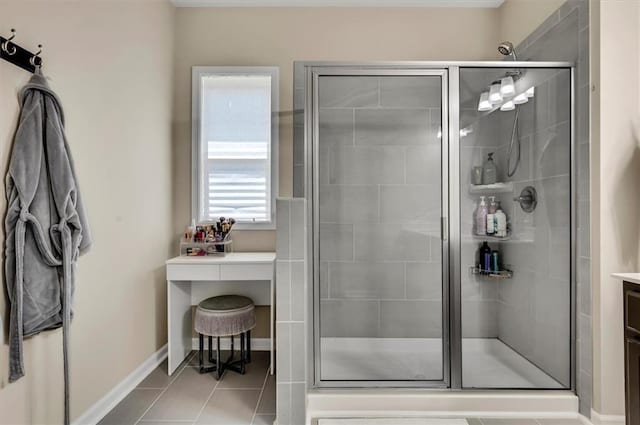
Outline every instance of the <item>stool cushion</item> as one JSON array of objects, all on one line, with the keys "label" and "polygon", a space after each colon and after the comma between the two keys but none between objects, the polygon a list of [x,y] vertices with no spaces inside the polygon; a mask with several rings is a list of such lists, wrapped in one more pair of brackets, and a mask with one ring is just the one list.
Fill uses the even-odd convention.
[{"label": "stool cushion", "polygon": [[198,306],[204,310],[221,311],[227,311],[245,308],[253,305],[253,301],[248,297],[236,295],[225,295],[221,296],[211,297],[200,302]]},{"label": "stool cushion", "polygon": [[196,332],[205,335],[218,337],[236,335],[250,330],[255,327],[255,308],[253,302],[250,298],[234,295],[228,295],[209,298],[201,302],[196,309],[194,324]]}]

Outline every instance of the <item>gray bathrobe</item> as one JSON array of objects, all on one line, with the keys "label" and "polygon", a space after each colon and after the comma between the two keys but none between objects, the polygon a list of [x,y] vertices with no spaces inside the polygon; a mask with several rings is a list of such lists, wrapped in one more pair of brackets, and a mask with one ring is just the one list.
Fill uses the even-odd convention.
[{"label": "gray bathrobe", "polygon": [[7,210],[5,220],[5,280],[11,305],[9,341],[10,345],[9,376],[10,383],[24,376],[22,338],[37,334],[42,331],[63,327],[63,339],[65,386],[65,423],[69,423],[68,388],[68,327],[70,323],[75,265],[78,256],[89,249],[91,242],[70,152],[64,135],[64,117],[59,99],[49,87],[45,78],[37,71],[20,93],[21,112],[6,179]]}]

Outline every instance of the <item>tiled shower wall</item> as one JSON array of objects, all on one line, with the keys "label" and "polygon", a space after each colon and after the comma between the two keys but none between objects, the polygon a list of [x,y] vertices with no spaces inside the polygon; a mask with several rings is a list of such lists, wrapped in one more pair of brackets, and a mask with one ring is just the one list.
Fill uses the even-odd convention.
[{"label": "tiled shower wall", "polygon": [[[499,339],[567,387],[571,385],[570,374],[571,367],[570,346],[571,301],[570,260],[571,237],[570,232],[571,202],[570,191],[570,71],[551,69],[535,72],[541,76],[535,83],[535,96],[519,108],[520,163],[513,177],[507,175],[507,158],[515,112],[495,112],[492,118],[499,132],[497,140],[501,145],[495,147],[499,179],[513,184],[514,192],[497,196],[511,224],[512,238],[509,242],[494,243],[492,247],[500,250],[504,262],[510,265],[514,273],[512,278],[495,282],[497,289],[496,307]],[[532,186],[537,190],[538,206],[532,213],[525,212],[513,199],[525,186]],[[516,156],[517,144],[512,155]]]},{"label": "tiled shower wall", "polygon": [[577,390],[580,400],[580,411],[584,416],[590,417],[592,394],[592,327],[591,304],[589,209],[590,205],[589,190],[589,101],[590,87],[589,64],[589,4],[587,0],[568,0],[528,37],[517,48],[519,58],[526,60],[567,61],[575,62],[576,68],[575,103],[575,129],[577,184],[577,296]]},{"label": "tiled shower wall", "polygon": [[440,227],[441,205],[441,143],[438,135],[441,125],[441,78],[436,76],[392,77],[329,77],[319,78],[319,156],[320,281],[321,285],[320,324],[322,337],[345,337],[442,338],[442,276]]},{"label": "tiled shower wall", "polygon": [[280,199],[276,200],[277,226],[276,255],[276,306],[276,409],[278,425],[299,425],[305,423],[306,387],[306,364],[307,360],[306,345],[307,304],[306,213],[306,200],[301,198],[294,199]]}]

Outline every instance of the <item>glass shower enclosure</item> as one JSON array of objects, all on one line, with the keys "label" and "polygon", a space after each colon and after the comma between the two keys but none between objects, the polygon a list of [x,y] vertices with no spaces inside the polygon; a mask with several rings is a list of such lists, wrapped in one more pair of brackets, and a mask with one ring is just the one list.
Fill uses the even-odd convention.
[{"label": "glass shower enclosure", "polygon": [[297,195],[309,199],[312,260],[313,352],[314,385],[318,387],[381,387],[563,389],[574,387],[574,282],[572,144],[572,66],[566,63],[506,62],[474,63],[411,63],[371,64],[305,63],[296,64],[296,105],[305,112],[294,115],[294,183]]}]

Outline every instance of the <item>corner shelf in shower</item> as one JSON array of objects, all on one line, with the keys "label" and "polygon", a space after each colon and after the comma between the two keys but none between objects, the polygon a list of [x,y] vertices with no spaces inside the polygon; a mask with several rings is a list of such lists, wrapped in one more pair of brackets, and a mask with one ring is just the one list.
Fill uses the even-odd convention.
[{"label": "corner shelf in shower", "polygon": [[482,269],[477,266],[471,266],[470,269],[473,275],[480,275],[488,278],[501,279],[509,279],[513,277],[513,271],[509,270],[491,271]]},{"label": "corner shelf in shower", "polygon": [[513,182],[505,182],[503,183],[498,183],[483,185],[476,185],[470,184],[470,193],[473,194],[498,193],[504,193],[513,192]]},{"label": "corner shelf in shower", "polygon": [[512,235],[509,231],[506,237],[499,237],[487,235],[479,235],[473,234],[472,237],[475,240],[491,242],[496,242],[507,241],[511,240]]}]

